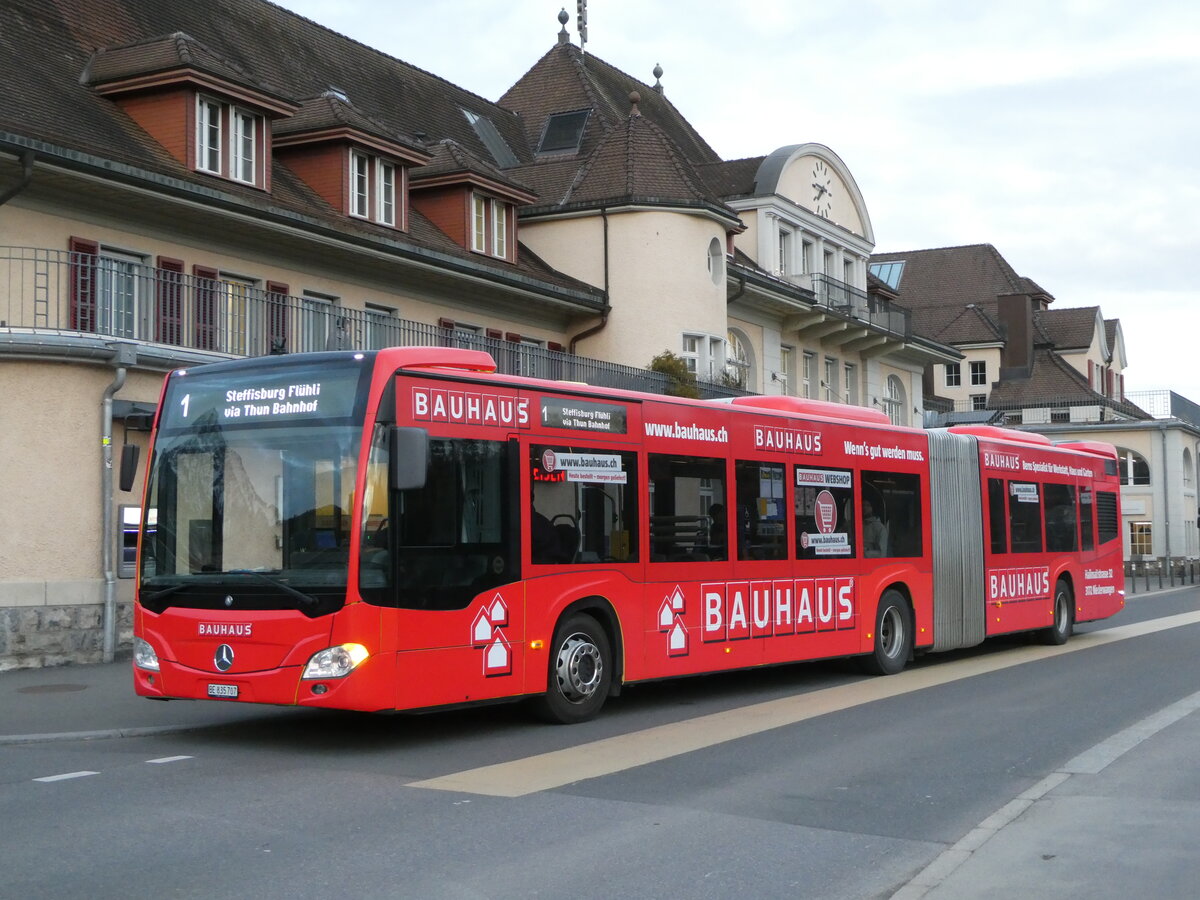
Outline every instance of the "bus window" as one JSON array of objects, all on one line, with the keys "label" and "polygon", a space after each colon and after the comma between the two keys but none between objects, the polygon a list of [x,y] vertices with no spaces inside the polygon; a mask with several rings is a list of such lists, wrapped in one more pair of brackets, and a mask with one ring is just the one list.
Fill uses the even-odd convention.
[{"label": "bus window", "polygon": [[649,473],[651,561],[697,561],[724,560],[728,558],[728,529],[725,465],[723,459],[654,454],[648,456]]},{"label": "bus window", "polygon": [[988,480],[987,500],[988,504],[988,517],[990,536],[990,549],[993,554],[1002,554],[1007,552],[1007,541],[1006,526],[1007,522],[1004,481],[1001,479],[993,478]]},{"label": "bus window", "polygon": [[429,474],[424,488],[399,492],[396,508],[396,548],[399,564],[399,606],[409,608],[450,610],[464,608],[480,591],[512,581],[516,570],[507,527],[508,493],[505,472],[505,444],[497,441],[433,439],[430,443]]},{"label": "bus window", "polygon": [[784,465],[739,460],[735,464],[736,493],[737,497],[735,527],[737,558],[743,560],[781,560],[787,557]]},{"label": "bus window", "polygon": [[1046,550],[1054,552],[1072,552],[1076,550],[1077,520],[1075,493],[1074,487],[1060,484],[1046,484],[1044,488],[1045,506]]},{"label": "bus window", "polygon": [[796,559],[810,559],[854,556],[853,475],[852,470],[840,469],[812,468],[795,466],[796,490],[794,508],[796,535],[795,541]]},{"label": "bus window", "polygon": [[862,545],[864,557],[919,557],[922,553],[922,520],[920,475],[863,471],[862,476]]},{"label": "bus window", "polygon": [[1011,547],[1013,553],[1041,552],[1042,545],[1041,503],[1038,483],[1009,482],[1009,523],[1011,534]]},{"label": "bus window", "polygon": [[1080,489],[1079,501],[1080,505],[1079,516],[1081,543],[1081,548],[1086,551],[1094,549],[1095,543],[1094,537],[1093,494],[1090,488],[1085,487]]},{"label": "bus window", "polygon": [[629,562],[637,560],[636,520],[637,453],[575,448],[567,446],[531,445],[529,462],[532,488],[528,512],[532,563],[551,564]]},{"label": "bus window", "polygon": [[1101,545],[1118,538],[1120,534],[1117,510],[1117,499],[1116,494],[1112,492],[1098,491],[1096,495],[1096,508],[1095,512],[1098,526],[1098,538]]}]

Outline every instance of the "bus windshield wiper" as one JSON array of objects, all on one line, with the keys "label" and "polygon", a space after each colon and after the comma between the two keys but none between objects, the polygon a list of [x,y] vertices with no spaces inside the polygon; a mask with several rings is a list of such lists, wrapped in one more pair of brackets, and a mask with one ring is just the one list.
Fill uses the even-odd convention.
[{"label": "bus windshield wiper", "polygon": [[172,585],[147,593],[144,586],[140,594],[140,600],[144,603],[154,603],[189,586],[186,582]]},{"label": "bus windshield wiper", "polygon": [[286,583],[283,579],[275,577],[281,570],[262,571],[253,569],[233,569],[222,573],[229,575],[248,575],[253,576],[268,584],[277,587],[301,601],[307,609],[315,609],[321,604],[319,599],[295,588]]}]

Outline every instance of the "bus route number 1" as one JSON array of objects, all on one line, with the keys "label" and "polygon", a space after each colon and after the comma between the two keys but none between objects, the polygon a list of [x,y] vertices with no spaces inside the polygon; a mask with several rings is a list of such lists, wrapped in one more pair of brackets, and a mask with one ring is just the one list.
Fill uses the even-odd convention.
[{"label": "bus route number 1", "polygon": [[185,395],[180,399],[180,404],[183,410],[182,415],[185,420],[188,416],[188,414],[190,399],[190,393]]}]

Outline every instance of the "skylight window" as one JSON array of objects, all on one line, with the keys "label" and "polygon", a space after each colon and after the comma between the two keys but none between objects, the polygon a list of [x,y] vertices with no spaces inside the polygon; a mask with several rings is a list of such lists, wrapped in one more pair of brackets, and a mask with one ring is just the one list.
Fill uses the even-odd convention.
[{"label": "skylight window", "polygon": [[466,119],[471,125],[477,136],[491,155],[497,166],[501,168],[508,168],[519,164],[519,160],[489,118],[460,107]]},{"label": "skylight window", "polygon": [[894,290],[898,290],[904,267],[904,261],[871,263],[869,269],[870,273]]},{"label": "skylight window", "polygon": [[537,151],[538,154],[557,153],[573,153],[578,152],[587,120],[591,109],[572,112],[555,114],[548,117]]}]

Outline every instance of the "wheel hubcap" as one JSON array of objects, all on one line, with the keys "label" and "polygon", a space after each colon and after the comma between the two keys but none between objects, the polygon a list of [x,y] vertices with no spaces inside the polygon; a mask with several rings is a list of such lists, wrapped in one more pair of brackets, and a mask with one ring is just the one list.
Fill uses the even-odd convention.
[{"label": "wheel hubcap", "polygon": [[889,607],[885,612],[881,622],[880,633],[880,645],[885,655],[890,658],[896,657],[900,651],[904,641],[904,622],[900,611],[895,607]]},{"label": "wheel hubcap", "polygon": [[599,649],[587,635],[578,633],[570,636],[561,645],[556,664],[557,679],[561,692],[565,698],[572,702],[582,702],[594,695],[600,684],[603,673],[603,666]]},{"label": "wheel hubcap", "polygon": [[1056,598],[1055,613],[1055,628],[1061,632],[1066,630],[1069,612],[1066,595],[1063,593],[1059,593]]}]

